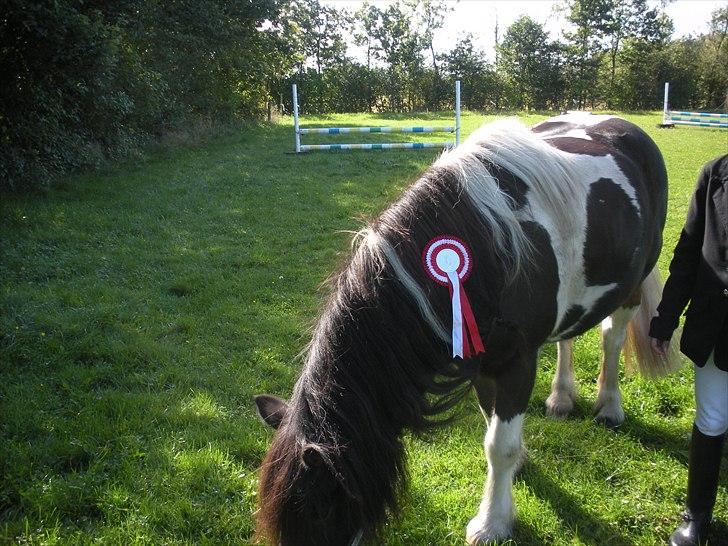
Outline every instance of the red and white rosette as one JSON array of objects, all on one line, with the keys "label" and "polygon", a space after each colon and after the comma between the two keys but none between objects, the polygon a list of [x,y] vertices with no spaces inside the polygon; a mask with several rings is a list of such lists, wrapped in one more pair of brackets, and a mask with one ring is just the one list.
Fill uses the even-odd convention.
[{"label": "red and white rosette", "polygon": [[470,304],[463,287],[472,270],[472,259],[470,250],[464,242],[458,238],[450,235],[443,235],[432,239],[424,248],[422,258],[424,268],[428,276],[437,283],[448,287],[451,299],[453,319],[452,323],[453,357],[466,358],[485,351]]}]

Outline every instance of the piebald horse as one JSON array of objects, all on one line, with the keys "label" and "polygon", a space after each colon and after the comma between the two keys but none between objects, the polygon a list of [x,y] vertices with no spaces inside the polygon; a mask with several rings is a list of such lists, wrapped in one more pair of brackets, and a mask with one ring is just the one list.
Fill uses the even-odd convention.
[{"label": "piebald horse", "polygon": [[[663,360],[650,353],[646,331],[662,287],[654,267],[661,249],[667,198],[667,173],[658,147],[639,127],[617,117],[566,113],[528,129],[514,121],[496,122],[479,129],[457,148],[445,153],[389,208],[355,238],[352,259],[334,281],[331,295],[321,314],[290,402],[268,395],[255,397],[263,421],[278,429],[260,472],[257,537],[270,544],[284,546],[347,546],[375,538],[388,514],[397,511],[397,498],[407,483],[402,432],[422,430],[445,420],[434,417],[451,409],[473,386],[487,423],[484,445],[488,468],[482,503],[465,531],[470,545],[510,536],[514,515],[512,480],[522,456],[522,427],[527,404],[534,385],[539,348],[547,342],[559,343],[557,370],[546,412],[560,417],[570,412],[575,397],[570,340],[601,322],[603,356],[595,411],[597,420],[616,426],[624,420],[618,384],[619,353],[627,340],[642,371],[652,376],[672,370],[677,360],[675,353]],[[437,244],[442,251],[433,263],[431,253]]]}]

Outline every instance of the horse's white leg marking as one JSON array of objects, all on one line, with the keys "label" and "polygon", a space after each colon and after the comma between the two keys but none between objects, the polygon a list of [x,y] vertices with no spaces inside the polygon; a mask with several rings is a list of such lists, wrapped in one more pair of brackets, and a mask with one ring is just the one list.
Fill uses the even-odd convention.
[{"label": "horse's white leg marking", "polygon": [[469,522],[466,532],[467,541],[471,546],[484,544],[485,542],[510,536],[514,515],[514,507],[512,495],[513,476],[519,465],[522,455],[522,431],[524,414],[517,415],[507,421],[502,420],[494,413],[483,442],[488,463],[488,472],[483,495],[478,514]]},{"label": "horse's white leg marking", "polygon": [[621,307],[601,322],[602,356],[602,364],[598,382],[598,394],[594,409],[596,420],[614,426],[621,424],[624,420],[624,413],[621,404],[621,394],[619,388],[619,357],[626,338],[626,329],[629,322],[636,312],[638,307],[625,308]]},{"label": "horse's white leg marking", "polygon": [[557,362],[556,371],[551,386],[551,393],[546,402],[546,411],[547,415],[557,418],[562,418],[570,414],[573,409],[576,394],[573,369],[573,339],[559,341],[557,344]]}]

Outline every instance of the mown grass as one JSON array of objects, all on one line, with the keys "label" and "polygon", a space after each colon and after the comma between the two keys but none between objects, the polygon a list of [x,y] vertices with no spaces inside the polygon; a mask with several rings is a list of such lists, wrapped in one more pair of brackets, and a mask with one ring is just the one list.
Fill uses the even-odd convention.
[{"label": "mown grass", "polygon": [[[437,156],[435,151],[351,152],[294,156],[290,121],[248,129],[199,149],[188,149],[106,172],[71,177],[46,195],[1,196],[0,238],[0,542],[24,544],[121,544],[250,543],[256,504],[257,469],[272,436],[255,417],[251,396],[262,391],[288,395],[300,368],[300,353],[324,295],[318,287],[346,259],[351,232],[382,210]],[[519,514],[513,544],[661,544],[672,529],[684,499],[688,438],[693,413],[691,369],[655,383],[629,376],[623,383],[627,422],[615,432],[596,425],[590,416],[599,359],[598,337],[594,331],[577,342],[575,355],[580,396],[575,417],[559,422],[545,418],[543,408],[556,356],[552,346],[545,349],[524,432],[530,456],[514,487]],[[477,509],[484,478],[481,418],[471,398],[455,425],[420,438],[407,437],[413,486],[401,517],[387,526],[381,542],[392,545],[463,544],[464,526]],[[728,150],[728,133],[699,128],[655,129],[658,114],[626,115],[653,135],[665,155],[670,175],[670,210],[661,265],[665,272],[701,164]],[[728,466],[724,465],[716,515],[721,520],[711,544],[728,544]],[[306,119],[309,124],[406,124],[406,118],[338,115]],[[464,135],[489,118],[471,112],[463,117]],[[421,122],[449,122],[448,115],[422,115]],[[529,124],[546,116],[521,116]],[[385,139],[407,140],[407,135],[386,135]]]}]

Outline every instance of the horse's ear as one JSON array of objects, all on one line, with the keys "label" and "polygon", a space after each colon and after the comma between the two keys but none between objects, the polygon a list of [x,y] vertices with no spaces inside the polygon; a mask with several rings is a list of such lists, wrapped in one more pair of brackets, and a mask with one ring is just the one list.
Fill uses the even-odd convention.
[{"label": "horse's ear", "polygon": [[258,413],[264,423],[275,429],[279,427],[289,409],[289,404],[284,400],[273,395],[262,394],[254,397]]}]

